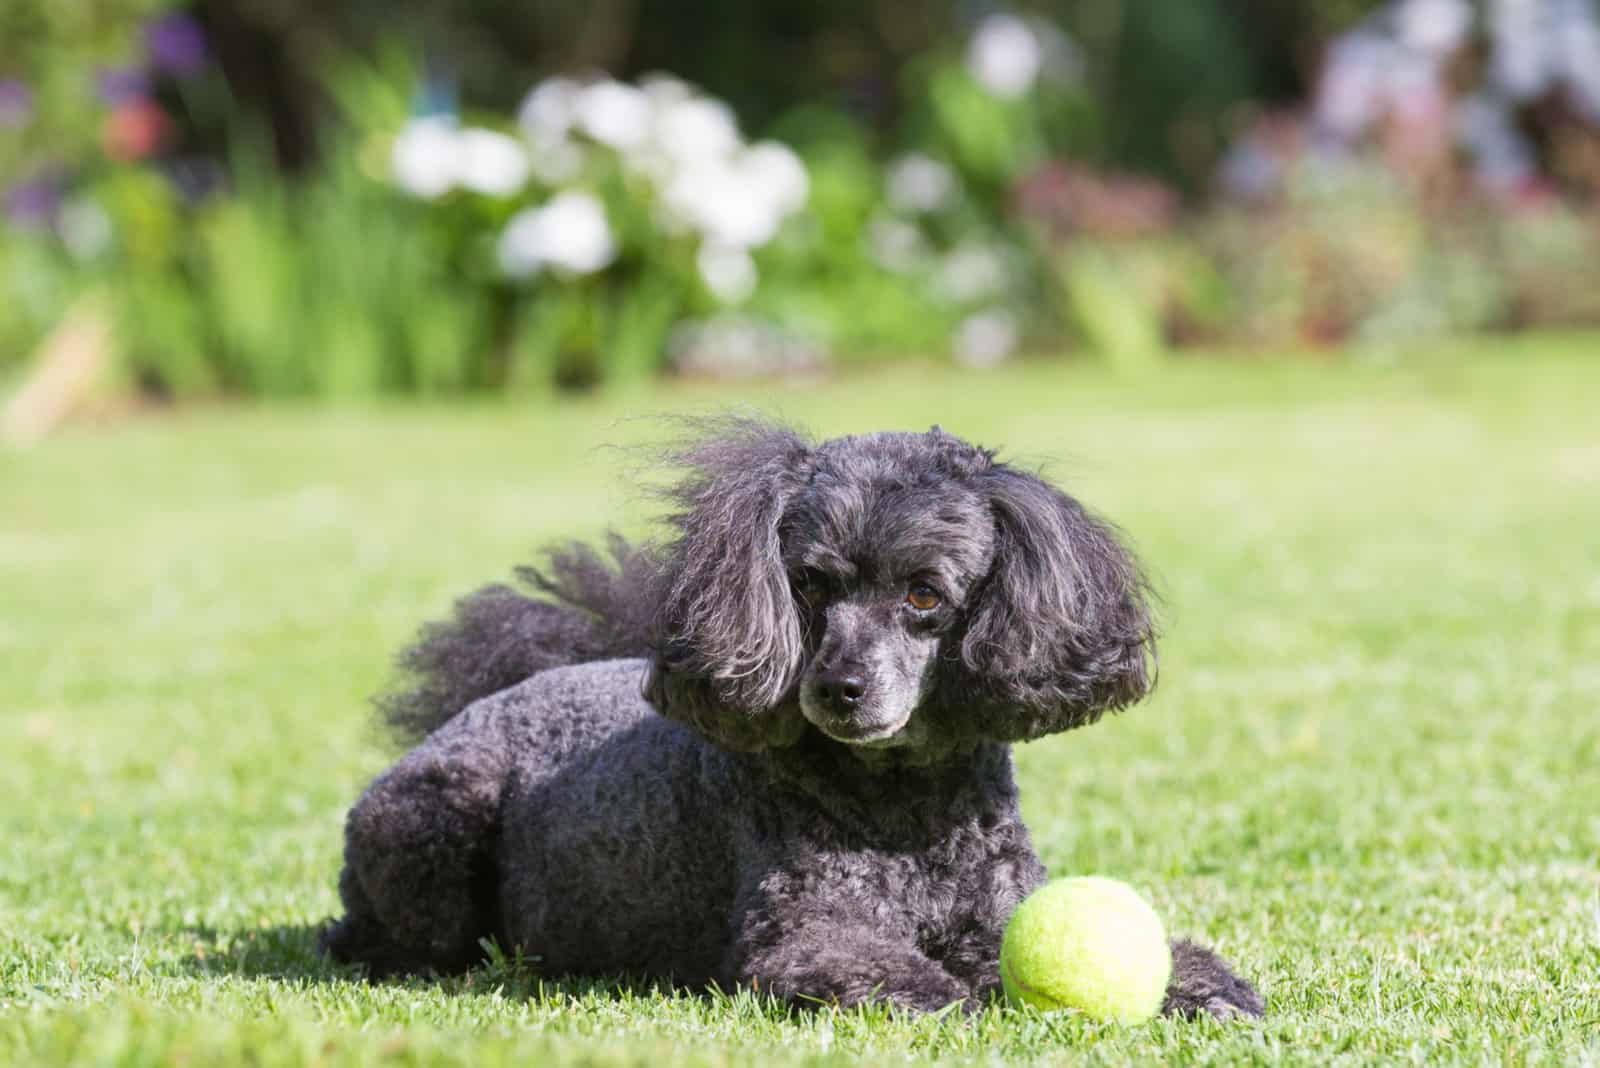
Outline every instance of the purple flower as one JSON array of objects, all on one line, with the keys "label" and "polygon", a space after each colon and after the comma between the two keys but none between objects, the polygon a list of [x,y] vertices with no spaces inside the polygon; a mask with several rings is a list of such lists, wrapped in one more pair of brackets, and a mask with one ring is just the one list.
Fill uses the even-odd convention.
[{"label": "purple flower", "polygon": [[149,88],[149,78],[145,71],[138,67],[101,68],[96,75],[96,94],[103,103],[115,107],[147,95]]},{"label": "purple flower", "polygon": [[223,190],[226,185],[226,176],[221,166],[214,161],[201,157],[190,156],[174,158],[166,162],[162,168],[185,202],[192,204],[200,202]]},{"label": "purple flower", "polygon": [[8,191],[5,201],[5,214],[12,223],[21,229],[42,230],[52,225],[59,211],[61,200],[60,189],[52,179],[42,177],[21,183]]},{"label": "purple flower", "polygon": [[177,13],[157,19],[146,27],[146,44],[153,66],[163,73],[176,77],[193,75],[203,68],[207,60],[208,50],[204,32],[198,22],[188,15]]},{"label": "purple flower", "polygon": [[1235,144],[1224,157],[1218,169],[1217,178],[1221,190],[1232,199],[1258,204],[1269,199],[1279,190],[1283,176],[1283,169],[1278,160],[1260,144],[1246,138]]},{"label": "purple flower", "polygon": [[21,80],[11,79],[0,79],[0,128],[22,128],[31,121],[33,113],[33,96],[31,90]]}]

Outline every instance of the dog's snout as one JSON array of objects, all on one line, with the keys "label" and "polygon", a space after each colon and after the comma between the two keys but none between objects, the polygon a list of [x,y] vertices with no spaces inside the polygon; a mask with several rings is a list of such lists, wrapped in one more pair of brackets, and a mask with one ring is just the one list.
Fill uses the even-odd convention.
[{"label": "dog's snout", "polygon": [[825,671],[817,679],[818,695],[826,702],[841,711],[850,712],[860,705],[866,694],[866,680],[862,670],[852,665],[845,665]]}]

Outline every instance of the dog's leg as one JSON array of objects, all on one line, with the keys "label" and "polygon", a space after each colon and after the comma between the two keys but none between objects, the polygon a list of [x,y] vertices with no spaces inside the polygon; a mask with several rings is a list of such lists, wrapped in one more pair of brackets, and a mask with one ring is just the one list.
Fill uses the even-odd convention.
[{"label": "dog's leg", "polygon": [[427,967],[414,950],[397,944],[377,914],[361,885],[354,868],[347,863],[340,876],[340,895],[345,908],[344,917],[327,925],[321,932],[319,942],[321,951],[340,963],[358,963],[364,966],[368,978],[377,979],[423,970]]},{"label": "dog's leg", "polygon": [[893,915],[875,892],[863,893],[860,886],[831,886],[814,871],[803,874],[770,874],[741,897],[737,934],[724,969],[726,978],[799,1004],[835,1004],[848,1007],[875,1000],[924,1011],[936,1010],[968,998],[972,989],[917,947],[914,925],[908,918]]},{"label": "dog's leg", "polygon": [[1173,969],[1162,1011],[1164,1015],[1179,1015],[1191,1018],[1204,1011],[1221,1018],[1237,1015],[1260,1017],[1264,1012],[1262,998],[1249,983],[1235,974],[1219,956],[1209,949],[1187,940],[1179,940],[1172,943]]},{"label": "dog's leg", "polygon": [[1001,993],[999,955],[1005,927],[1011,915],[1024,898],[1046,880],[1047,872],[1032,850],[1025,831],[1017,823],[1013,842],[974,870],[963,883],[961,897],[965,907],[950,920],[949,935],[930,948],[933,955],[950,972],[970,985],[975,995],[973,1009]]},{"label": "dog's leg", "polygon": [[998,923],[984,923],[964,929],[937,957],[945,968],[968,984],[975,997],[974,1008],[981,1007],[981,1003],[1001,992],[999,955],[1004,926],[1003,920]]},{"label": "dog's leg", "polygon": [[348,915],[325,932],[322,945],[337,961],[365,963],[373,976],[409,972],[464,970],[482,957],[479,939],[496,934],[493,850],[504,770],[492,738],[472,733],[471,725],[457,721],[434,736],[373,783],[348,814],[346,829],[345,867],[339,886]]},{"label": "dog's leg", "polygon": [[735,947],[743,956],[729,969],[735,983],[769,993],[800,1005],[823,1004],[847,1007],[879,1000],[915,1010],[932,1011],[967,999],[971,989],[922,952],[909,940],[881,934],[864,924],[818,924],[787,931],[782,939],[767,945]]}]

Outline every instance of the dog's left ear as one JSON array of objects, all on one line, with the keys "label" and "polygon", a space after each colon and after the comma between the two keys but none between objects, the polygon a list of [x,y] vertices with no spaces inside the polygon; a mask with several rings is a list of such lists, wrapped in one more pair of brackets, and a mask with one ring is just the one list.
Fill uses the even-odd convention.
[{"label": "dog's left ear", "polygon": [[1091,723],[1104,713],[1138,701],[1153,687],[1155,676],[1154,628],[1146,584],[1137,562],[1108,525],[1090,515],[1078,502],[1033,475],[997,463],[979,478],[989,497],[997,534],[993,565],[979,592],[961,642],[960,656],[981,717],[980,730],[991,737],[1010,741],[1025,740]]}]

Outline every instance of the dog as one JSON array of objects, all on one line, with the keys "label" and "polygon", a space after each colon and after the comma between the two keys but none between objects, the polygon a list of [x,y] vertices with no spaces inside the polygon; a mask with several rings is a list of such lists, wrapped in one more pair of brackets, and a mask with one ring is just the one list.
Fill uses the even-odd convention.
[{"label": "dog", "polygon": [[[497,584],[461,600],[451,620],[430,625],[403,658],[411,683],[383,702],[390,720],[423,741],[373,782],[349,812],[340,892],[346,915],[323,931],[323,950],[376,976],[459,972],[481,961],[486,939],[517,949],[544,974],[654,976],[685,987],[754,988],[791,1003],[851,1006],[876,999],[913,1010],[981,1007],[998,991],[1001,932],[1016,905],[1047,878],[1020,816],[1010,745],[1086,725],[1143,697],[1154,683],[1154,627],[1142,571],[1111,527],[1043,480],[945,432],[868,434],[814,444],[793,429],[733,418],[702,427],[699,439],[668,451],[671,540],[642,550],[613,537],[608,557],[580,545],[552,552],[544,568],[520,570],[529,592]],[[1259,1016],[1262,999],[1209,948],[1176,940],[1165,1013]]]}]

